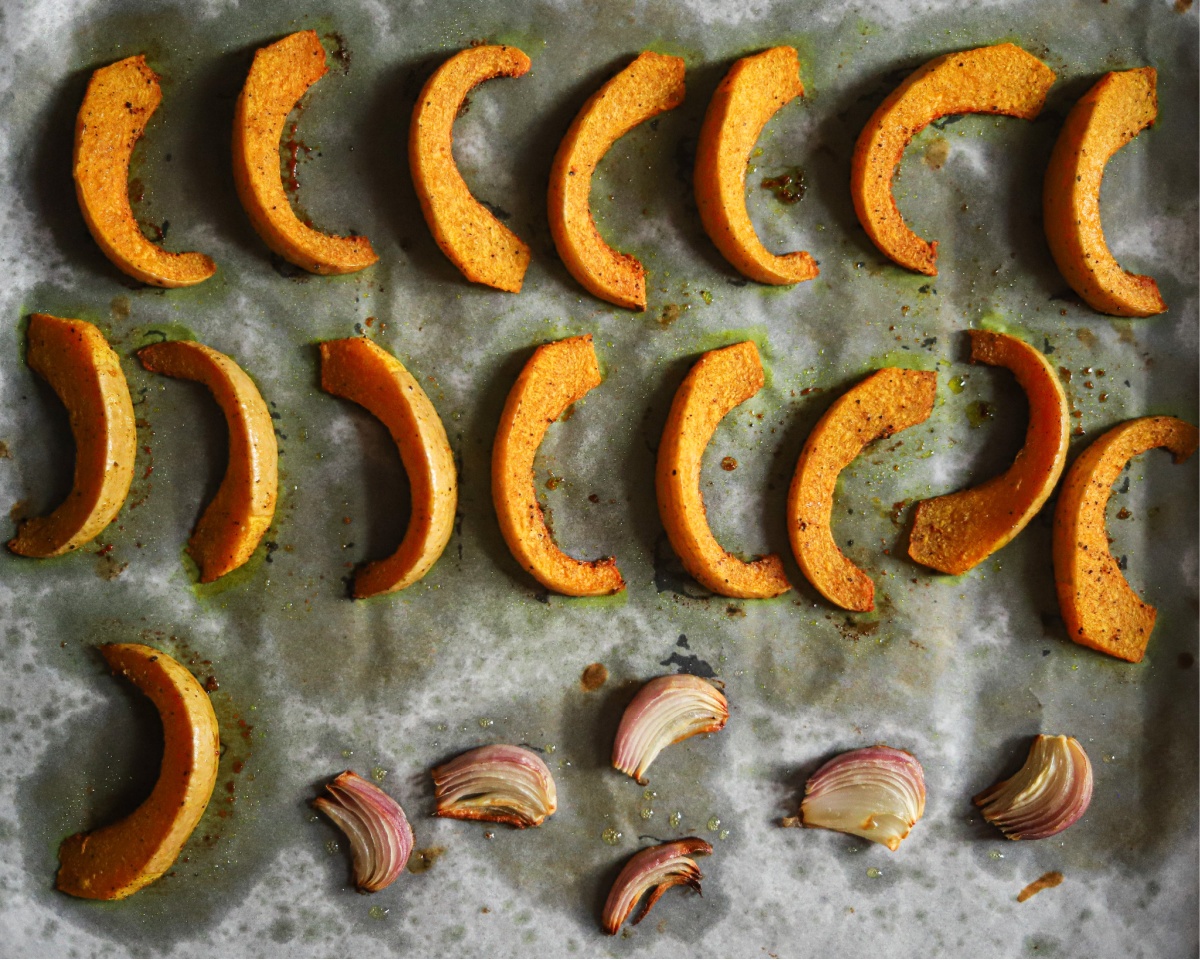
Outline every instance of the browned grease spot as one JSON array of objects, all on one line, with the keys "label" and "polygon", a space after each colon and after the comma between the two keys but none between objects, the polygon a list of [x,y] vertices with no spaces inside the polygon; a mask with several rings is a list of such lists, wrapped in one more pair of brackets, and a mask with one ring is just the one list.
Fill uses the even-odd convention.
[{"label": "browned grease spot", "polygon": [[129,298],[125,296],[115,296],[110,303],[110,310],[111,316],[114,321],[120,321],[128,318],[131,312],[131,306]]},{"label": "browned grease spot", "polygon": [[940,170],[948,159],[949,149],[949,144],[947,140],[941,137],[935,137],[926,147],[923,158],[925,164],[934,170]]},{"label": "browned grease spot", "polygon": [[689,309],[689,305],[683,305],[675,303],[665,305],[658,319],[660,325],[667,327],[679,319],[683,312]]},{"label": "browned grease spot", "polygon": [[1017,896],[1017,902],[1024,902],[1032,897],[1042,890],[1055,887],[1062,883],[1064,879],[1063,873],[1056,871],[1046,873],[1023,889]]},{"label": "browned grease spot", "polygon": [[413,850],[406,867],[410,873],[417,874],[423,873],[431,869],[435,863],[446,851],[446,847],[431,847],[422,849]]},{"label": "browned grease spot", "polygon": [[604,685],[608,678],[608,670],[602,663],[592,663],[583,670],[580,680],[580,684],[583,690],[589,692],[593,691]]},{"label": "browned grease spot", "polygon": [[723,470],[728,471],[736,470],[738,466],[738,462],[733,456],[726,456],[721,461],[720,465]]},{"label": "browned grease spot", "polygon": [[0,441],[0,459],[11,459],[11,451],[6,441]]},{"label": "browned grease spot", "polygon": [[1195,663],[1195,657],[1189,652],[1180,652],[1178,659],[1178,664],[1181,669],[1190,669]]},{"label": "browned grease spot", "polygon": [[1098,341],[1096,336],[1089,328],[1081,327],[1075,331],[1076,337],[1084,346],[1090,349],[1094,349],[1097,345]]},{"label": "browned grease spot", "polygon": [[546,480],[545,487],[550,490],[555,490],[564,482],[562,478],[552,475]]},{"label": "browned grease spot", "polygon": [[1176,12],[1182,14],[1187,12],[1192,7],[1193,0],[1175,0],[1174,8]]},{"label": "browned grease spot", "polygon": [[1128,508],[1122,507],[1117,514],[1117,519],[1125,520],[1132,516],[1131,511],[1128,510]]}]

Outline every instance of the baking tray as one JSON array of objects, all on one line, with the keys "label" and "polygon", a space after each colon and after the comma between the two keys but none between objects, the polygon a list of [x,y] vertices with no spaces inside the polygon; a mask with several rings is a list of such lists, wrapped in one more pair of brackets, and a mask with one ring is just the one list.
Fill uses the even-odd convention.
[{"label": "baking tray", "polygon": [[[39,310],[96,322],[120,353],[140,418],[137,481],[116,523],[79,554],[47,562],[0,555],[0,751],[0,944],[18,955],[1195,955],[1198,949],[1197,470],[1156,452],[1137,462],[1113,496],[1110,529],[1132,583],[1160,612],[1145,662],[1130,666],[1069,643],[1052,592],[1049,506],[1017,540],[964,577],[935,576],[902,558],[911,502],[998,472],[1021,444],[1026,406],[1010,375],[966,364],[965,329],[993,324],[1027,337],[1067,370],[1080,447],[1117,421],[1150,413],[1197,419],[1197,13],[1186,4],[809,2],[404,3],[50,2],[4,3],[0,76],[0,315],[0,503],[42,512],[66,493],[73,459],[65,413],[23,361],[24,317]],[[60,840],[130,810],[151,788],[160,736],[148,702],[106,672],[94,647],[108,641],[148,641],[212,677],[225,750],[214,801],[171,874],[120,904],[76,901],[52,889]],[[908,71],[941,52],[1009,40],[1044,59],[1060,76],[1038,121],[972,116],[925,130],[907,152],[897,185],[901,208],[919,234],[941,240],[940,276],[931,280],[890,266],[856,224],[847,187],[851,146],[870,112]],[[1102,72],[1150,64],[1159,70],[1160,122],[1113,158],[1101,198],[1109,241],[1123,264],[1158,278],[1170,311],[1152,320],[1112,320],[1083,307],[1054,268],[1040,226],[1040,179],[1065,112]],[[321,33],[334,67],[307,98],[298,202],[320,227],[368,234],[381,263],[348,278],[307,277],[271,259],[237,203],[228,156],[233,105],[256,47],[306,27]],[[389,552],[406,524],[407,482],[384,429],[360,409],[318,391],[316,342],[367,331],[426,383],[461,465],[461,518],[447,552],[423,581],[397,596],[355,603],[345,593],[353,566]],[[536,471],[559,541],[575,556],[616,555],[630,589],[614,600],[547,597],[508,555],[491,508],[488,461],[502,399],[537,343],[592,332],[606,380],[548,433]],[[701,351],[749,338],[761,348],[768,385],[722,423],[705,458],[704,490],[716,536],[735,552],[781,552],[796,589],[772,602],[713,598],[684,575],[663,537],[653,494],[653,455],[674,390]],[[842,478],[834,520],[839,542],[878,582],[879,612],[852,616],[824,604],[792,565],[782,517],[786,487],[805,436],[832,398],[868,371],[890,363],[936,370],[939,402],[929,422],[867,452]],[[518,297],[468,285],[433,245],[410,185],[404,145],[414,96],[437,62],[476,39],[520,45],[534,61],[529,75],[479,88],[454,130],[465,178],[534,249],[525,289]],[[165,230],[169,247],[209,252],[220,272],[198,288],[166,292],[130,284],[98,252],[73,201],[69,165],[73,120],[92,69],[141,51],[163,79],[164,100],[135,153],[140,218]],[[593,196],[601,231],[648,266],[650,307],[643,315],[614,309],[582,292],[555,258],[545,218],[545,185],[554,148],[583,100],[643,48],[686,58],[686,104],[622,138],[601,166]],[[822,275],[795,288],[770,289],[739,280],[703,236],[689,184],[695,140],[711,92],[735,58],[780,43],[799,49],[806,94],[771,120],[747,182],[751,214],[770,248],[811,250]],[[202,588],[181,549],[224,469],[224,423],[201,387],[146,374],[132,352],[159,337],[191,336],[233,356],[255,377],[278,419],[282,494],[268,542],[241,573]],[[897,853],[834,833],[780,829],[814,768],[836,752],[881,741],[916,753],[928,780],[927,814]],[[486,741],[540,748],[558,781],[561,810],[539,830],[514,831],[431,818],[430,765]],[[1009,843],[979,818],[969,797],[1018,765],[1032,733],[1076,735],[1095,764],[1095,800],[1083,821],[1053,841]],[[733,710],[725,732],[672,747],[642,788],[607,767],[617,717],[639,681],[678,668],[722,678]],[[408,810],[427,869],[370,898],[353,892],[345,843],[309,806],[321,783],[347,766],[376,777]],[[641,926],[607,939],[597,914],[616,869],[648,839],[693,834],[712,840],[702,898],[672,891]],[[799,166],[805,197],[785,206],[758,182]],[[1051,869],[1066,880],[1022,904],[1015,894]],[[586,693],[579,676],[594,661],[608,667],[608,684]]]}]

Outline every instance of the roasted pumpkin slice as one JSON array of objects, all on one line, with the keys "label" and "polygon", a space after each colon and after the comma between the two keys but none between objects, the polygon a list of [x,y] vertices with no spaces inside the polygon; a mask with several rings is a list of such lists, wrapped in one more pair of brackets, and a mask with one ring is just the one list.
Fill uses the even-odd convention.
[{"label": "roasted pumpkin slice", "polygon": [[891,187],[902,155],[910,140],[931,122],[950,114],[987,113],[1032,119],[1039,114],[1056,75],[1040,60],[1011,43],[997,45],[943,55],[927,63],[902,82],[875,111],[858,138],[851,165],[851,191],[857,216],[873,242],[886,256],[905,268],[931,276],[936,275],[937,242],[927,242],[910,230],[901,216]]},{"label": "roasted pumpkin slice", "polygon": [[66,838],[59,851],[58,889],[73,896],[101,900],[124,899],[162,876],[174,863],[208,805],[216,781],[220,751],[218,724],[207,692],[186,668],[163,652],[140,644],[111,644],[99,648],[111,668],[129,680],[154,703],[162,720],[163,754],[158,780],[149,797],[128,817],[89,833]]},{"label": "roasted pumpkin slice", "polygon": [[376,263],[378,259],[368,239],[362,236],[341,237],[323,233],[300,221],[289,203],[282,180],[279,147],[287,116],[308,88],[327,73],[326,56],[315,30],[297,32],[257,51],[236,106],[233,135],[233,172],[238,195],[253,225],[269,248],[286,260],[310,272],[321,274],[342,274],[354,272]]},{"label": "roasted pumpkin slice", "polygon": [[115,518],[125,500],[132,481],[136,454],[136,433],[132,400],[118,358],[97,328],[83,320],[59,318],[44,314],[32,314],[29,321],[27,358],[30,368],[47,380],[68,411],[76,449],[73,487],[66,500],[49,515],[24,520],[9,547],[15,553],[31,557],[50,557],[72,551],[92,540]]},{"label": "roasted pumpkin slice", "polygon": [[602,382],[591,335],[583,335],[539,346],[523,369],[508,396],[501,418],[492,454],[492,494],[502,534],[517,562],[549,590],[571,596],[591,596],[617,593],[626,587],[613,557],[581,562],[565,554],[554,542],[535,492],[533,473],[534,458],[548,427],[570,406]]},{"label": "roasted pumpkin slice", "polygon": [[602,86],[582,107],[559,146],[552,168],[548,196],[548,214],[554,242],[564,265],[576,280],[595,296],[624,308],[640,310],[646,309],[645,270],[636,257],[613,250],[603,239],[595,225],[590,206],[591,183],[596,166],[616,140],[641,123],[684,102],[684,61],[679,58],[644,51],[627,67]]},{"label": "roasted pumpkin slice", "polygon": [[805,93],[799,77],[798,53],[794,48],[783,46],[738,60],[721,82],[711,99],[699,136],[694,177],[695,196],[704,228],[722,255],[743,275],[764,284],[786,285],[808,280],[818,275],[818,265],[806,251],[778,255],[770,253],[759,240],[746,209],[745,182],[750,155],[766,123],[787,103]]},{"label": "roasted pumpkin slice", "polygon": [[852,611],[874,610],[874,584],[867,574],[845,556],[834,541],[831,528],[832,509],[838,477],[868,443],[925,421],[931,413],[936,392],[936,375],[931,372],[886,367],[869,376],[837,399],[820,419],[804,444],[789,490],[787,506],[789,538],[799,566],[810,583],[832,603]]},{"label": "roasted pumpkin slice", "polygon": [[216,495],[202,515],[186,548],[199,567],[201,582],[210,583],[246,563],[272,523],[278,491],[277,442],[269,409],[250,377],[230,357],[196,342],[176,341],[153,344],[138,351],[138,357],[147,370],[172,377],[196,381],[209,388],[225,416],[228,435],[228,466]]},{"label": "roasted pumpkin slice", "polygon": [[1046,234],[1053,257],[1067,282],[1093,308],[1106,314],[1139,318],[1164,312],[1167,307],[1153,278],[1124,271],[1112,255],[1105,240],[1100,211],[1100,188],[1109,158],[1157,119],[1156,69],[1146,67],[1107,74],[1071,109],[1055,146],[1044,181],[1043,208]]},{"label": "roasted pumpkin slice", "polygon": [[1052,366],[1038,350],[1014,336],[982,330],[970,331],[972,361],[1010,369],[1028,397],[1029,419],[1024,445],[1011,466],[1003,473],[978,486],[921,502],[916,509],[909,549],[911,559],[947,574],[963,574],[1011,541],[1041,509],[1060,478],[1067,455],[1070,417],[1066,394]]},{"label": "roasted pumpkin slice", "polygon": [[462,50],[441,65],[424,85],[414,109],[409,134],[409,157],[411,173],[424,217],[439,247],[468,280],[510,292],[519,292],[530,260],[530,248],[471,194],[453,158],[453,124],[469,92],[482,82],[499,76],[520,77],[531,67],[528,56],[515,47],[485,45]]},{"label": "roasted pumpkin slice", "polygon": [[1187,460],[1198,448],[1198,428],[1174,417],[1149,417],[1127,421],[1105,433],[1084,450],[1071,466],[1058,496],[1053,529],[1053,555],[1056,587],[1063,618],[1072,641],[1131,662],[1141,662],[1156,620],[1156,609],[1142,600],[1129,585],[1111,553],[1104,516],[1113,485],[1131,459],[1159,446],[1171,451],[1177,464]]},{"label": "roasted pumpkin slice", "polygon": [[686,570],[706,588],[722,596],[744,598],[774,597],[790,589],[779,555],[769,555],[747,563],[720,546],[709,526],[700,482],[703,455],[720,421],[734,408],[756,394],[764,383],[764,373],[755,343],[747,341],[703,354],[677,390],[658,450],[656,486],[660,516],[671,543]]},{"label": "roasted pumpkin slice", "polygon": [[443,422],[418,382],[395,357],[371,341],[361,337],[330,341],[320,344],[322,389],[363,406],[386,426],[396,444],[410,484],[412,508],[407,531],[397,550],[388,558],[366,564],[354,577],[353,596],[363,598],[404,589],[421,579],[440,557],[452,534],[458,498],[457,471]]},{"label": "roasted pumpkin slice", "polygon": [[128,190],[129,168],[133,149],[162,98],[159,79],[140,54],[94,71],[76,121],[73,169],[77,198],[87,226],[105,255],[124,273],[145,283],[168,288],[194,285],[210,277],[216,269],[212,260],[201,252],[171,253],[150,242],[142,233],[132,213]]}]

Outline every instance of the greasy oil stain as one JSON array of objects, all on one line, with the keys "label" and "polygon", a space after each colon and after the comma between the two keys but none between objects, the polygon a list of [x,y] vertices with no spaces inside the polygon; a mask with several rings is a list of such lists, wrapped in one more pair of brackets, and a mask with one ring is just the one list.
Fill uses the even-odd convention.
[{"label": "greasy oil stain", "polygon": [[407,865],[408,871],[413,874],[420,874],[429,871],[446,851],[446,847],[435,846],[426,848],[413,850]]},{"label": "greasy oil stain", "polygon": [[580,679],[580,685],[584,691],[590,692],[598,689],[608,681],[608,671],[603,663],[592,663],[585,668]]}]

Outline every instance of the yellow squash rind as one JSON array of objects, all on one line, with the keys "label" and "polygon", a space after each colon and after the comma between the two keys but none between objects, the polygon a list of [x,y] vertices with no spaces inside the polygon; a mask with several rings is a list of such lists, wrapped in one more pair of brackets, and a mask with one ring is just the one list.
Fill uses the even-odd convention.
[{"label": "yellow squash rind", "polygon": [[295,33],[257,51],[236,106],[232,143],[234,182],[240,199],[256,231],[271,250],[296,266],[317,274],[343,274],[359,271],[379,260],[366,236],[341,237],[323,233],[298,220],[285,193],[280,167],[280,142],[288,114],[311,85],[327,73],[326,55],[315,31],[309,30]]},{"label": "yellow squash rind", "polygon": [[548,212],[553,239],[562,262],[575,279],[595,296],[624,308],[640,310],[646,309],[645,270],[636,257],[613,250],[601,237],[591,213],[589,195],[596,166],[616,140],[641,123],[684,102],[684,61],[680,58],[644,51],[627,67],[607,82],[584,104],[558,148],[552,168],[548,196]]},{"label": "yellow squash rind", "polygon": [[478,84],[499,76],[520,77],[530,69],[530,58],[516,47],[483,45],[462,50],[441,65],[427,81],[416,101],[409,131],[409,165],[422,212],[438,246],[468,280],[513,293],[519,292],[530,260],[530,248],[470,193],[453,157],[453,124],[467,96]]},{"label": "yellow squash rind", "polygon": [[133,215],[128,192],[129,169],[133,150],[162,98],[158,77],[139,54],[94,71],[75,123],[73,174],[79,206],[89,229],[102,251],[119,270],[142,282],[167,288],[195,285],[211,277],[217,268],[210,258],[199,252],[171,253],[150,242],[141,231]]},{"label": "yellow squash rind", "polygon": [[871,117],[858,138],[851,165],[851,193],[858,218],[877,248],[901,267],[935,277],[938,243],[924,241],[906,225],[896,205],[892,184],[904,150],[913,137],[933,121],[950,114],[991,113],[1031,120],[1039,114],[1056,75],[1041,61],[1011,43],[940,55],[914,72],[889,95]]},{"label": "yellow squash rind", "polygon": [[909,547],[911,559],[947,574],[964,574],[1017,536],[1044,505],[1062,474],[1068,450],[1070,415],[1067,396],[1052,366],[1038,350],[1014,336],[982,330],[971,330],[971,360],[1011,370],[1028,398],[1029,418],[1024,445],[1007,471],[979,485],[917,504]]},{"label": "yellow squash rind", "polygon": [[270,411],[251,378],[229,357],[204,345],[187,341],[168,341],[140,349],[137,356],[148,371],[198,382],[210,389],[224,415],[228,434],[228,465],[218,491],[202,515],[188,544],[188,552],[199,566],[201,583],[210,583],[243,565],[251,556],[272,523],[278,492],[278,458],[277,443]]},{"label": "yellow squash rind", "polygon": [[746,208],[745,183],[750,155],[765,125],[782,106],[805,93],[799,74],[798,54],[794,48],[782,46],[737,61],[718,86],[709,104],[699,137],[694,177],[695,197],[706,232],[723,256],[742,274],[761,283],[786,286],[814,278],[820,271],[811,255],[803,251],[777,255],[770,253],[758,238]]},{"label": "yellow squash rind", "polygon": [[1113,485],[1131,459],[1158,446],[1169,450],[1179,464],[1195,453],[1200,436],[1195,426],[1173,417],[1149,417],[1127,421],[1106,432],[1083,451],[1070,467],[1058,496],[1053,528],[1053,553],[1056,589],[1068,634],[1074,642],[1131,662],[1141,662],[1156,619],[1156,609],[1142,600],[1129,585],[1111,553],[1104,517]]},{"label": "yellow squash rind", "polygon": [[320,343],[322,389],[332,394],[353,401],[368,410],[386,426],[397,446],[410,485],[412,506],[408,528],[397,550],[387,558],[366,564],[355,576],[352,594],[358,599],[404,589],[421,579],[441,556],[453,531],[458,495],[457,472],[446,432],[438,413],[420,385],[399,360],[367,338],[357,337]]},{"label": "yellow squash rind", "polygon": [[845,556],[832,538],[831,521],[835,490],[839,476],[868,443],[925,421],[932,411],[936,390],[936,375],[932,372],[886,367],[875,372],[834,401],[812,430],[800,455],[789,491],[787,505],[788,529],[793,551],[805,577],[829,601],[852,612],[874,610],[874,584],[868,575]]},{"label": "yellow squash rind", "polygon": [[540,346],[526,364],[510,392],[501,416],[492,454],[492,494],[502,534],[515,559],[547,589],[569,596],[593,596],[613,594],[626,588],[613,557],[581,562],[567,555],[555,544],[536,494],[533,476],[534,458],[548,428],[570,406],[602,382],[590,333]]},{"label": "yellow squash rind", "polygon": [[671,543],[687,572],[706,588],[722,596],[741,598],[769,598],[791,589],[779,555],[772,554],[746,563],[721,547],[709,527],[701,485],[702,457],[720,421],[733,409],[756,394],[764,383],[764,373],[755,343],[748,341],[705,353],[692,368],[676,392],[657,454],[656,487],[660,516]]},{"label": "yellow squash rind", "polygon": [[129,816],[92,832],[69,837],[60,846],[57,888],[65,893],[86,899],[113,900],[126,898],[162,876],[173,864],[207,808],[217,777],[220,748],[217,720],[207,692],[187,669],[164,653],[142,644],[111,644],[99,648],[111,668],[128,679],[154,703],[162,720],[163,754],[158,780],[149,797]]},{"label": "yellow squash rind", "polygon": [[98,329],[88,322],[43,314],[32,314],[29,321],[27,359],[30,367],[48,381],[68,411],[76,451],[73,486],[65,501],[48,515],[24,520],[8,546],[15,553],[31,557],[50,557],[72,551],[91,541],[113,521],[123,504],[132,483],[137,444],[134,411],[128,386],[117,356]]}]

